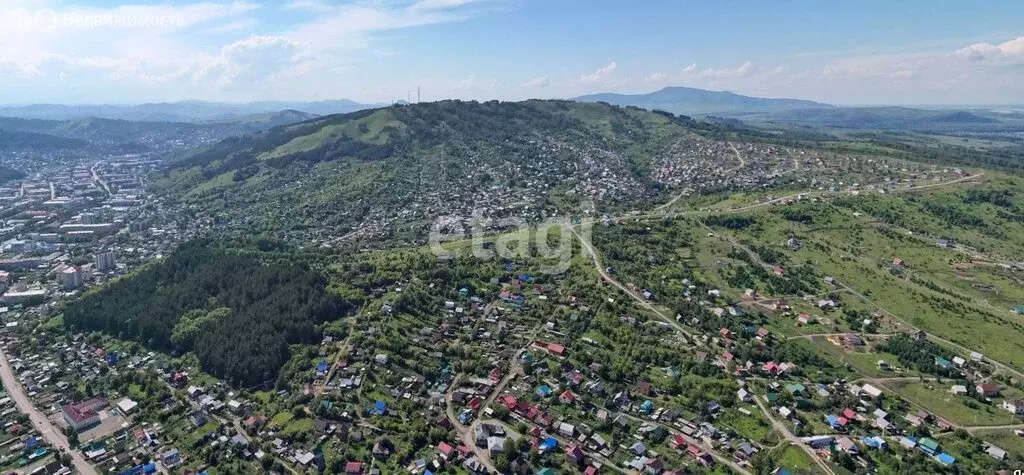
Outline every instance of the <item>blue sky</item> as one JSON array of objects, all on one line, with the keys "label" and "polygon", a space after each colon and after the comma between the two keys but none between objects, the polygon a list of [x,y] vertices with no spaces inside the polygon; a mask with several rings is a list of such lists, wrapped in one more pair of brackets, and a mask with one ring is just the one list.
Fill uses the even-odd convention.
[{"label": "blue sky", "polygon": [[0,103],[130,103],[195,99],[222,101],[351,99],[370,103],[403,99],[420,85],[424,101],[445,98],[514,100],[533,97],[560,98],[595,92],[648,92],[666,86],[681,85],[770,97],[796,97],[841,104],[1022,104],[1024,95],[1024,1],[859,1],[855,2],[651,0],[627,1],[591,0],[288,0],[284,2],[230,1],[0,0]]}]

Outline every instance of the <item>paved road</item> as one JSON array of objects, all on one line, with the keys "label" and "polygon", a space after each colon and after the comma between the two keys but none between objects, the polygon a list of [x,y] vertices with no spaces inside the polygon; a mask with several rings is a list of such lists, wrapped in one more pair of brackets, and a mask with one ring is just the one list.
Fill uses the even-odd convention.
[{"label": "paved road", "polygon": [[94,181],[99,184],[99,185],[109,196],[113,196],[113,194],[106,182],[99,174],[97,170],[104,161],[98,161],[91,167],[90,171]]},{"label": "paved road", "polygon": [[77,450],[73,450],[62,432],[52,424],[45,414],[34,407],[28,398],[21,384],[16,378],[4,352],[0,349],[0,376],[9,395],[23,413],[28,414],[34,428],[46,441],[59,451],[71,454],[73,467],[80,475],[98,475],[98,473]]}]

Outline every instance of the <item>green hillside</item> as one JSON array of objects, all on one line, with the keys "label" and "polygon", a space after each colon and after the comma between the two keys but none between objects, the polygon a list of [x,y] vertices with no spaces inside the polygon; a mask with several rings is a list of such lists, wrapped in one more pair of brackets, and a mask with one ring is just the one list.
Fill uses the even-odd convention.
[{"label": "green hillside", "polygon": [[605,201],[609,203],[650,199],[661,191],[649,179],[653,155],[674,140],[701,140],[673,118],[637,109],[559,101],[530,101],[517,103],[444,101],[436,103],[397,106],[315,119],[244,137],[231,138],[182,158],[156,180],[157,191],[223,218],[245,218],[273,229],[329,225],[351,225],[367,215],[425,205],[425,196],[445,195],[454,209],[489,189],[508,198],[517,195],[541,212],[556,213],[559,200],[579,198],[573,191],[589,182],[596,182],[601,171],[619,178]]}]

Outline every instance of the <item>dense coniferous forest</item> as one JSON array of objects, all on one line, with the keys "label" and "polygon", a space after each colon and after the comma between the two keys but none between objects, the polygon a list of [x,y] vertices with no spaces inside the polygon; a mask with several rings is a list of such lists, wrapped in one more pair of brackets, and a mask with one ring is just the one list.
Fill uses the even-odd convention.
[{"label": "dense coniferous forest", "polygon": [[205,371],[240,385],[250,386],[273,380],[289,356],[289,344],[315,342],[319,337],[315,325],[344,315],[351,305],[326,291],[327,279],[304,265],[281,260],[261,259],[259,255],[243,255],[206,241],[188,243],[164,260],[141,270],[131,278],[122,279],[69,305],[64,312],[64,324],[71,329],[102,331],[124,339],[135,340],[155,349],[181,353],[194,351]]}]

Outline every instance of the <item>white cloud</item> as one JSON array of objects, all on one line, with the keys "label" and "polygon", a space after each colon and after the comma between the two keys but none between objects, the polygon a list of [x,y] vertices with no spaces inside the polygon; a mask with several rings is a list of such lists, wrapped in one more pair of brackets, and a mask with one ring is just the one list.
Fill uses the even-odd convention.
[{"label": "white cloud", "polygon": [[224,47],[219,56],[201,67],[192,74],[192,79],[197,82],[210,82],[219,87],[239,85],[248,86],[254,83],[271,80],[289,74],[296,75],[294,68],[309,60],[308,53],[303,46],[284,37],[276,36],[253,36]]},{"label": "white cloud", "polygon": [[[106,90],[132,91],[148,100],[175,98],[200,98],[237,100],[262,99],[268,94],[286,97],[329,98],[352,94],[340,91],[340,85],[360,54],[391,49],[375,45],[382,33],[412,27],[465,20],[469,15],[464,8],[479,0],[427,0],[401,3],[387,0],[332,4],[319,0],[295,0],[276,9],[261,9],[258,4],[245,1],[198,0],[176,4],[154,3],[105,7],[81,6],[59,0],[32,0],[28,3],[0,0],[0,88],[13,85],[30,89],[24,78],[55,77],[62,71],[82,71],[91,83]],[[8,6],[26,8],[30,24],[9,28],[4,13]],[[305,12],[306,19],[279,21],[280,9]],[[51,18],[63,19],[60,24],[52,25]],[[153,26],[145,23],[157,20],[163,21]],[[42,29],[37,18],[45,19]],[[66,18],[84,20],[64,22]],[[261,29],[272,33],[255,33]]]},{"label": "white cloud", "polygon": [[319,0],[294,0],[287,3],[282,8],[286,10],[291,10],[311,12],[324,12],[331,11],[333,7]]},{"label": "white cloud", "polygon": [[19,62],[3,58],[0,58],[0,76],[11,75],[18,78],[29,79],[44,75],[44,73],[36,66],[28,64],[23,64]]},{"label": "white cloud", "polygon": [[911,79],[915,77],[915,72],[911,70],[901,70],[890,73],[888,76],[889,79],[903,80]]},{"label": "white cloud", "polygon": [[988,43],[977,43],[958,50],[953,53],[954,57],[964,58],[977,61],[990,59],[1009,58],[1019,58],[1024,59],[1024,37],[1020,37],[995,45]]},{"label": "white cloud", "polygon": [[456,90],[466,90],[473,89],[476,85],[476,80],[475,75],[471,74],[468,77],[458,82],[455,87]]},{"label": "white cloud", "polygon": [[550,84],[550,80],[548,76],[541,76],[528,80],[521,84],[521,87],[527,89],[548,87]]},{"label": "white cloud", "polygon": [[585,82],[592,83],[601,81],[605,79],[613,73],[614,73],[617,68],[617,63],[613,61],[607,65],[592,72],[593,73],[584,74],[580,76],[580,81]]},{"label": "white cloud", "polygon": [[662,83],[670,77],[666,74],[662,73],[654,73],[649,75],[644,78],[644,82],[651,83]]},{"label": "white cloud", "polygon": [[735,68],[717,69],[709,68],[696,73],[695,76],[701,78],[713,78],[717,79],[728,78],[744,78],[749,77],[762,71],[762,68],[749,61]]},{"label": "white cloud", "polygon": [[478,2],[479,0],[422,0],[412,5],[411,9],[415,11],[434,10],[441,10],[454,8],[463,6]]}]

